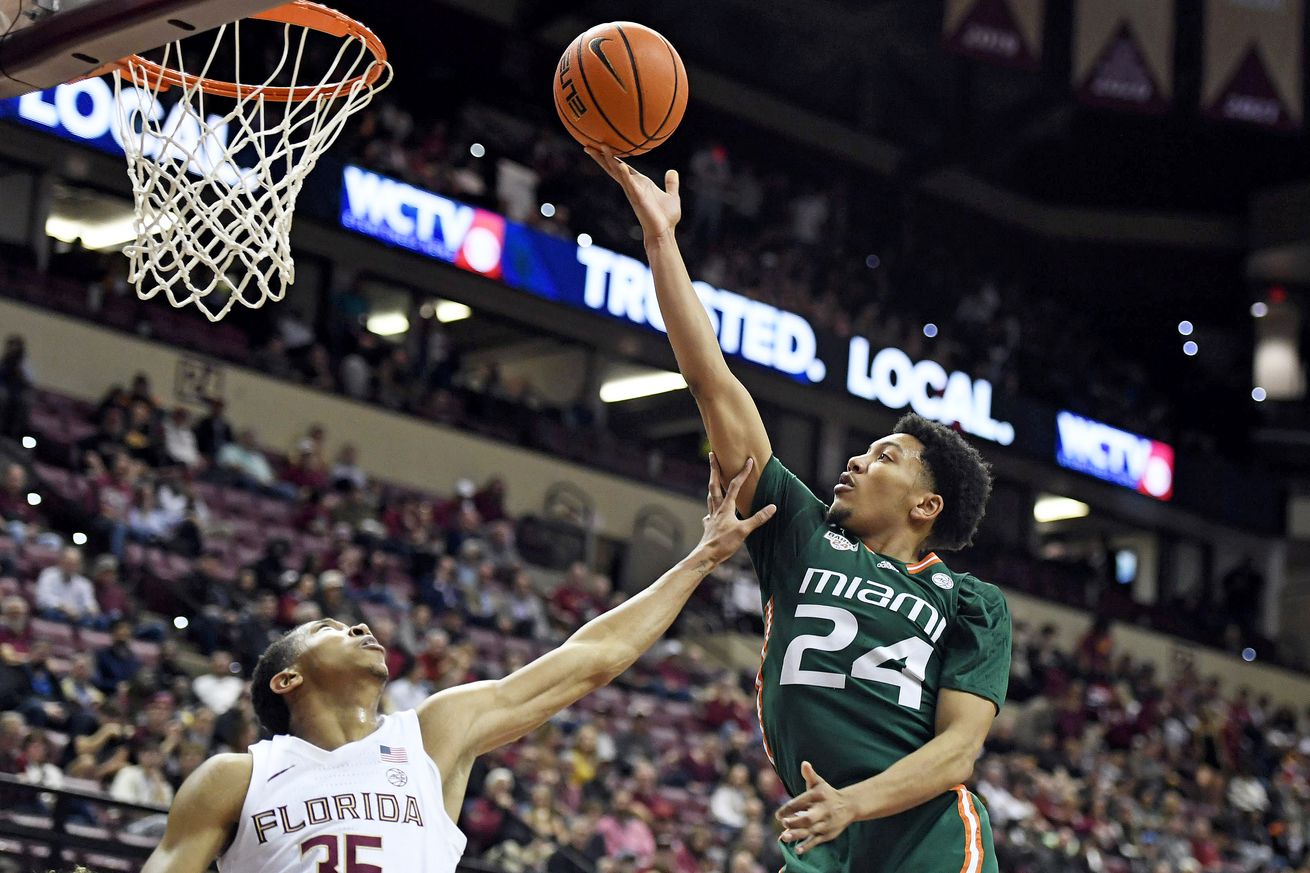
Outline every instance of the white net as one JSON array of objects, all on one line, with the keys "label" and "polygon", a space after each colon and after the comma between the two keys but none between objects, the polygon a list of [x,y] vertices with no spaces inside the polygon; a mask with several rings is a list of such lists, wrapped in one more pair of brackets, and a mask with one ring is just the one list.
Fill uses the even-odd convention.
[{"label": "white net", "polygon": [[[375,93],[389,83],[391,71],[361,38],[348,34],[326,52],[308,40],[324,36],[303,25],[250,20],[219,28],[205,50],[195,50],[196,37],[164,47],[159,65],[182,74],[182,83],[168,90],[156,69],[142,59],[129,59],[114,76],[120,114],[117,120],[134,193],[136,240],[123,249],[129,258],[129,278],[143,300],[163,292],[174,308],[193,303],[213,322],[223,318],[236,303],[253,309],[282,298],[295,279],[290,235],[296,199],[307,175],[340,134],[347,119],[367,105]],[[254,54],[267,74],[249,84],[240,79],[242,28],[281,29],[280,58],[275,40],[261,39]],[[207,93],[200,80],[208,80],[215,65],[231,72],[232,96]],[[272,90],[296,88],[290,100],[269,99]],[[162,88],[180,98],[168,107],[159,97]]]}]

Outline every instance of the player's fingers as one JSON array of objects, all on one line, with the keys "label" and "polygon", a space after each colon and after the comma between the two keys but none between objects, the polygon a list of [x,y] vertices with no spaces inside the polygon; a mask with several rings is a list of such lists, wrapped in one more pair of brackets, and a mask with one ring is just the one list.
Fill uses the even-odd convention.
[{"label": "player's fingers", "polygon": [[796,850],[798,855],[803,855],[814,847],[828,841],[827,836],[817,835],[809,835],[811,836],[798,846]]},{"label": "player's fingers", "polygon": [[784,842],[791,843],[806,839],[812,835],[807,828],[789,828],[780,835],[780,839]]},{"label": "player's fingers", "polygon": [[671,169],[666,171],[665,178],[665,188],[667,193],[677,197],[679,190],[679,173],[675,170]]},{"label": "player's fingers", "polygon": [[776,513],[777,508],[775,504],[769,504],[744,521],[748,533],[752,532],[768,522]]},{"label": "player's fingers", "polygon": [[715,453],[710,452],[709,456],[710,468],[710,492],[717,498],[721,498],[723,494],[722,479],[723,479],[721,467]]},{"label": "player's fingers", "polygon": [[590,157],[610,176],[621,183],[623,182],[616,170],[607,159],[605,155],[597,149],[589,146],[585,146],[583,151]]},{"label": "player's fingers", "polygon": [[781,821],[791,816],[809,809],[817,804],[821,799],[816,791],[807,791],[789,801],[781,807],[776,815],[777,820]]},{"label": "player's fingers", "polygon": [[730,502],[735,504],[737,496],[743,484],[749,476],[754,465],[754,461],[752,457],[748,457],[742,469],[731,481],[727,490],[726,499]]},{"label": "player's fingers", "polygon": [[824,781],[819,776],[809,761],[803,761],[801,767],[801,772],[804,779],[806,781],[807,787],[812,788]]},{"label": "player's fingers", "polygon": [[793,829],[799,827],[812,828],[816,822],[822,818],[821,812],[816,808],[811,808],[786,817],[782,820],[782,824],[789,829]]}]

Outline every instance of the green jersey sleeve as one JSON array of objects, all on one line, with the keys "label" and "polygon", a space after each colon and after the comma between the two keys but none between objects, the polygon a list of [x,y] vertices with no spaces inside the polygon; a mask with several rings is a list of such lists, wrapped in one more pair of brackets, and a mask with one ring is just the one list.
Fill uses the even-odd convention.
[{"label": "green jersey sleeve", "polygon": [[828,508],[819,498],[779,461],[775,454],[766,464],[759,479],[751,508],[753,513],[771,503],[777,505],[775,517],[751,534],[746,542],[765,601],[771,596],[776,575],[790,565],[816,530],[824,526]]},{"label": "green jersey sleeve", "polygon": [[998,587],[967,576],[967,583],[960,587],[958,613],[947,640],[938,687],[969,692],[991,701],[999,712],[1006,697],[1011,659],[1011,620],[1007,602]]}]

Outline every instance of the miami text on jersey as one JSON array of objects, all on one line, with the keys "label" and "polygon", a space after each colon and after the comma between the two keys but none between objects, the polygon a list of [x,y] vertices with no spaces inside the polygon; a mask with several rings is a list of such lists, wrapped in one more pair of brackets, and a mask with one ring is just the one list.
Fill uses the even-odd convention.
[{"label": "miami text on jersey", "polygon": [[[907,592],[898,593],[888,585],[856,576],[852,578],[841,572],[819,568],[808,568],[799,589],[799,593],[825,594],[838,599],[854,599],[898,613],[913,622],[919,622],[921,614],[925,620],[922,626],[933,642],[937,641],[945,627],[946,621],[934,606],[921,598]],[[833,583],[831,589],[827,591],[829,583]]]}]

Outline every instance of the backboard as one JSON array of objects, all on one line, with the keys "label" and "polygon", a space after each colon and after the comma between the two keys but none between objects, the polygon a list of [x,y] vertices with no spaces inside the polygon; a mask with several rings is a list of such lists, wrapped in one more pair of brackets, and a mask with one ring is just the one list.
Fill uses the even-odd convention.
[{"label": "backboard", "polygon": [[279,0],[0,0],[0,87],[0,99],[50,87],[84,76],[111,62],[281,5]]}]

